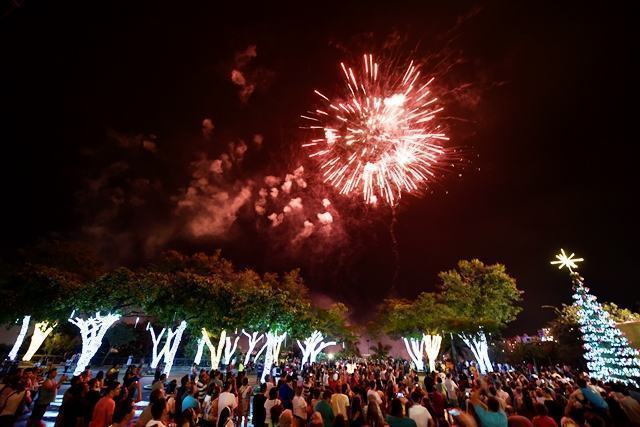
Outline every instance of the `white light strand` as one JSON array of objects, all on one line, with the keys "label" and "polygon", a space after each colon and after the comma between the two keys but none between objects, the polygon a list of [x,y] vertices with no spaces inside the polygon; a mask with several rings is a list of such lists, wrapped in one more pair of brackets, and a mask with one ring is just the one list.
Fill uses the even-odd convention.
[{"label": "white light strand", "polygon": [[24,341],[26,334],[28,330],[31,317],[30,315],[25,315],[22,320],[22,323],[20,331],[12,348],[8,356],[10,361],[14,361],[17,357],[18,352]]},{"label": "white light strand", "polygon": [[80,329],[82,340],[82,351],[73,374],[75,376],[80,375],[89,364],[91,360],[101,346],[104,336],[109,328],[120,319],[121,315],[109,313],[105,316],[101,316],[98,311],[95,316],[87,319],[83,319],[79,317],[69,319],[69,321]]},{"label": "white light strand", "polygon": [[315,363],[319,354],[328,346],[336,345],[335,341],[324,342],[325,338],[321,332],[314,330],[312,334],[304,340],[304,344],[297,340],[297,344],[302,352],[302,365],[308,362]]},{"label": "white light strand", "polygon": [[200,337],[197,342],[197,349],[195,357],[193,363],[199,366],[201,363],[201,361],[205,344],[204,338]]},{"label": "white light strand", "polygon": [[583,340],[583,344],[587,366],[590,376],[607,381],[617,381],[629,385],[637,386],[637,380],[640,376],[640,361],[638,351],[629,345],[629,341],[619,329],[607,311],[603,309],[595,296],[589,293],[589,289],[583,285],[582,279],[574,273],[573,278],[575,291],[573,298],[578,309],[578,320]]},{"label": "white light strand", "polygon": [[170,374],[177,351],[182,338],[183,333],[187,326],[187,324],[185,321],[181,321],[181,322],[175,331],[168,327],[167,340],[165,345],[166,351],[164,352],[164,356],[165,366],[163,372],[168,377]]},{"label": "white light strand", "polygon": [[493,367],[490,359],[488,355],[488,346],[485,333],[483,332],[479,332],[473,335],[459,334],[462,339],[472,352],[478,364],[481,374],[484,374],[488,372],[493,372]]},{"label": "white light strand", "polygon": [[267,340],[266,347],[265,359],[264,368],[261,377],[261,382],[264,383],[266,376],[270,374],[273,363],[278,361],[280,350],[282,343],[286,337],[286,333],[279,334],[276,332],[268,332],[266,336]]},{"label": "white light strand", "polygon": [[234,338],[233,344],[231,343],[231,339],[228,335],[225,340],[224,355],[224,363],[228,366],[231,361],[232,356],[233,356],[236,351],[238,343],[240,337],[239,335]]},{"label": "white light strand", "polygon": [[210,339],[208,331],[204,328],[202,328],[202,338],[209,349],[211,361],[211,369],[218,369],[223,352],[226,342],[226,330],[223,329],[220,334],[217,348],[213,345]]},{"label": "white light strand", "polygon": [[245,367],[250,361],[251,355],[259,341],[260,341],[264,338],[264,334],[258,335],[258,332],[253,332],[250,334],[243,329],[241,333],[248,337],[248,348],[247,352],[245,356],[244,363]]},{"label": "white light strand", "polygon": [[424,371],[424,362],[423,358],[424,348],[424,340],[415,338],[407,338],[403,337],[403,341],[405,345],[407,353],[413,362],[416,370],[420,372]]},{"label": "white light strand", "polygon": [[163,328],[157,336],[152,326],[148,322],[147,329],[151,335],[153,347],[152,352],[152,359],[150,365],[150,369],[156,369],[163,357],[167,348],[166,344],[159,352],[158,349],[159,345],[166,331],[166,328]]},{"label": "white light strand", "polygon": [[425,352],[429,365],[430,372],[435,372],[435,362],[439,354],[440,348],[441,348],[442,338],[440,335],[435,335],[423,334],[423,339]]},{"label": "white light strand", "polygon": [[56,322],[50,324],[49,322],[45,321],[43,322],[37,322],[34,327],[34,331],[31,337],[31,340],[27,352],[23,356],[22,361],[30,361],[35,354],[39,349],[44,341],[50,334],[57,325]]}]

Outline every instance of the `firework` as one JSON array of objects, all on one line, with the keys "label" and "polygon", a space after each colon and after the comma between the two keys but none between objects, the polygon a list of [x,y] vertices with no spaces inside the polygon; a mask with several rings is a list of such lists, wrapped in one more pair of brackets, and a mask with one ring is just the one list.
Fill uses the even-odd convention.
[{"label": "firework", "polygon": [[436,118],[441,109],[437,105],[437,98],[432,95],[430,88],[433,78],[426,80],[422,78],[419,66],[412,61],[406,69],[398,71],[392,64],[380,66],[370,54],[365,54],[359,71],[340,63],[345,79],[344,93],[334,100],[315,90],[324,106],[301,116],[310,124],[304,127],[314,132],[315,137],[302,145],[310,150],[309,157],[317,159],[324,182],[329,184],[345,195],[360,194],[366,203],[375,204],[381,200],[394,207],[403,193],[417,193],[426,187],[428,181],[434,177],[434,168],[444,155],[443,141],[448,140]]}]

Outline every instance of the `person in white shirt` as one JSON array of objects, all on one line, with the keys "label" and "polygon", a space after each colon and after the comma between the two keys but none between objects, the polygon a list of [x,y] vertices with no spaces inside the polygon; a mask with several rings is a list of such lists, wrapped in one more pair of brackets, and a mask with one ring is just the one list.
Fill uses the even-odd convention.
[{"label": "person in white shirt", "polygon": [[218,412],[217,417],[219,418],[222,411],[225,407],[229,407],[233,411],[238,405],[237,397],[232,393],[230,392],[231,384],[228,380],[224,385],[223,392],[219,395],[218,400]]},{"label": "person in white shirt", "polygon": [[334,415],[342,414],[346,420],[348,417],[347,409],[349,406],[349,398],[347,395],[348,388],[347,384],[342,384],[341,393],[335,393],[331,396],[331,400],[330,402]]},{"label": "person in white shirt", "polygon": [[425,406],[421,405],[422,399],[422,395],[418,392],[414,392],[411,396],[414,403],[408,410],[408,417],[415,421],[417,427],[433,427],[435,424],[431,415]]},{"label": "person in white shirt", "polygon": [[269,393],[269,397],[264,404],[266,414],[265,419],[265,425],[272,427],[278,422],[278,420],[272,421],[271,412],[272,408],[276,406],[281,405],[281,401],[277,397],[277,390],[274,388],[272,388]]},{"label": "person in white shirt", "polygon": [[307,404],[305,400],[302,396],[302,391],[303,391],[301,387],[296,387],[295,395],[292,401],[293,413],[294,416],[304,423],[306,423],[307,417]]},{"label": "person in white shirt", "polygon": [[449,404],[457,405],[457,392],[456,394],[458,388],[457,384],[453,381],[452,376],[449,372],[446,376],[444,383],[444,387],[446,391],[447,399]]}]

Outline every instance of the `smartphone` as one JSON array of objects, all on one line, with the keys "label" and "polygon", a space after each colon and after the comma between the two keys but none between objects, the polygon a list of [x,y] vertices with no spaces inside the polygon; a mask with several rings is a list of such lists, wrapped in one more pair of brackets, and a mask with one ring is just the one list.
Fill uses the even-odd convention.
[{"label": "smartphone", "polygon": [[400,392],[398,392],[396,396],[396,397],[401,398],[405,397],[404,396],[404,394]]},{"label": "smartphone", "polygon": [[460,415],[461,411],[459,409],[453,408],[449,408],[448,411],[451,416],[455,417]]}]

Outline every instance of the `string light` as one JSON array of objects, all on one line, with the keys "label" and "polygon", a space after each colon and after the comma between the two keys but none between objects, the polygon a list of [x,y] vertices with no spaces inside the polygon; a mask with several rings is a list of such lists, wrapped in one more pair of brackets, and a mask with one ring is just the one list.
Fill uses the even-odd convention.
[{"label": "string light", "polygon": [[640,361],[638,351],[631,347],[628,340],[618,328],[608,312],[603,308],[594,295],[590,294],[588,287],[584,286],[584,279],[576,272],[571,269],[577,269],[575,262],[583,261],[582,257],[574,260],[572,253],[568,258],[562,249],[561,254],[557,255],[558,261],[552,262],[560,265],[561,269],[564,265],[569,269],[573,284],[574,293],[573,297],[574,303],[578,308],[578,321],[582,335],[583,345],[588,370],[591,377],[605,381],[620,382],[629,385],[638,386],[637,380],[640,376]]},{"label": "string light", "polygon": [[171,371],[172,366],[184,331],[186,329],[187,323],[183,320],[179,325],[177,329],[173,332],[171,328],[169,328],[167,336],[167,341],[165,345],[166,350],[164,358],[165,362],[165,367],[163,373],[169,376]]},{"label": "string light", "polygon": [[80,375],[89,364],[91,360],[102,344],[103,338],[107,331],[115,322],[119,320],[121,316],[118,314],[109,313],[105,316],[101,316],[98,311],[95,316],[84,319],[78,317],[67,319],[80,329],[82,340],[82,351],[73,374],[75,376]]},{"label": "string light", "polygon": [[17,338],[8,356],[11,361],[15,360],[18,352],[25,338],[28,329],[31,316],[27,315],[23,317],[21,328]]},{"label": "string light", "polygon": [[304,344],[297,340],[297,344],[302,352],[302,360],[301,364],[304,365],[307,361],[311,363],[315,363],[320,352],[322,352],[325,348],[329,346],[336,345],[335,341],[324,342],[325,338],[321,332],[314,330],[310,336],[304,340]]}]

